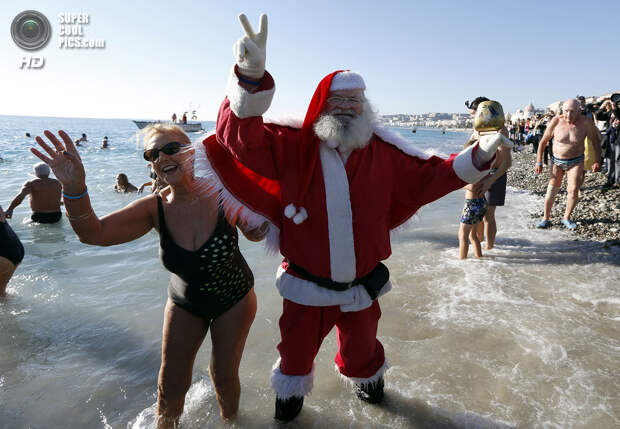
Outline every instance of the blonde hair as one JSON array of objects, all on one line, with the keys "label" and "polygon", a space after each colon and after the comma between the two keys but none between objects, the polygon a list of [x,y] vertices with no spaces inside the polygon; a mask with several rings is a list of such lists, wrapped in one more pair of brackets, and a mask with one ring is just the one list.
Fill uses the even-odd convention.
[{"label": "blonde hair", "polygon": [[180,143],[191,145],[192,142],[182,128],[177,125],[168,123],[155,123],[147,126],[139,131],[136,135],[136,139],[138,147],[146,148],[147,145],[153,137],[165,134],[171,134],[177,136]]}]

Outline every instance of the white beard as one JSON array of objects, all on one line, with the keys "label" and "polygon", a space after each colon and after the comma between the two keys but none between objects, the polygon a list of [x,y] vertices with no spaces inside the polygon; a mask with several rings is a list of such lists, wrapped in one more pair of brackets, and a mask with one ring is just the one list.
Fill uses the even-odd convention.
[{"label": "white beard", "polygon": [[[366,146],[369,142],[376,125],[376,115],[368,101],[364,102],[362,114],[356,115],[352,110],[338,109],[333,111],[328,114],[324,114],[319,117],[313,125],[313,129],[315,133],[320,140],[325,142],[333,149],[338,148],[341,152],[346,153]],[[349,117],[341,114],[353,113],[356,116]]]}]

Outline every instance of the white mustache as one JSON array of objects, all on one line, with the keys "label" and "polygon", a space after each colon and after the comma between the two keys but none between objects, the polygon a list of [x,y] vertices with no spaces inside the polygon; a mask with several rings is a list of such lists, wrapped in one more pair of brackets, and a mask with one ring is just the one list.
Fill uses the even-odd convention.
[{"label": "white mustache", "polygon": [[346,110],[336,109],[331,112],[331,115],[337,116],[341,116],[356,117],[357,115],[357,113],[353,110]]}]

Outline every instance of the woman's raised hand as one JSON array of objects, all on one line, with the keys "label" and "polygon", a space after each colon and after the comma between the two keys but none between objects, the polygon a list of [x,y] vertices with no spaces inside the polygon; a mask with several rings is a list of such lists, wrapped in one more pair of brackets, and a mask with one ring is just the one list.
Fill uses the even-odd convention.
[{"label": "woman's raised hand", "polygon": [[30,149],[32,153],[48,165],[52,170],[57,179],[62,183],[64,193],[76,195],[81,194],[86,189],[85,178],[85,171],[79,154],[73,142],[67,133],[61,130],[58,134],[64,142],[64,144],[51,132],[45,129],[44,134],[55,148],[50,147],[39,135],[35,139],[39,145],[49,156],[47,156],[35,148]]}]

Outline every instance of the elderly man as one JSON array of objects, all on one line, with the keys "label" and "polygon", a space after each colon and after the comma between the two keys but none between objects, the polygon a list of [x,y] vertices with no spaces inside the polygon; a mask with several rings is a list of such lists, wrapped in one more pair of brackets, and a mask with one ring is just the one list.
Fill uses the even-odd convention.
[{"label": "elderly man", "polygon": [[539,175],[543,169],[542,159],[545,147],[553,137],[553,152],[549,183],[547,189],[544,206],[544,219],[535,226],[539,228],[547,228],[551,226],[550,215],[556,196],[559,191],[564,175],[567,175],[567,200],[564,217],[561,221],[567,229],[572,230],[576,229],[577,225],[570,217],[578,201],[578,193],[581,186],[584,169],[584,154],[585,148],[584,143],[586,136],[593,143],[595,154],[595,161],[591,167],[593,172],[600,171],[600,158],[601,150],[599,133],[592,120],[581,114],[580,104],[577,100],[571,99],[563,103],[563,114],[555,117],[550,121],[538,148],[535,172]]},{"label": "elderly man", "polygon": [[246,34],[235,46],[237,63],[230,75],[226,98],[220,108],[217,125],[217,136],[205,139],[207,159],[197,164],[197,175],[204,176],[214,171],[220,181],[212,189],[221,189],[227,216],[240,216],[244,222],[259,226],[268,221],[268,241],[285,257],[278,270],[276,284],[284,301],[279,326],[282,340],[278,346],[280,358],[273,367],[271,382],[276,394],[276,420],[289,421],[301,411],[304,397],[312,390],[315,357],[325,336],[336,326],[338,335],[337,369],[344,378],[352,382],[360,399],[377,404],[383,397],[383,374],[387,367],[383,347],[376,337],[381,310],[377,298],[391,290],[388,270],[382,263],[391,253],[389,232],[409,219],[421,206],[469,183],[476,182],[486,175],[497,148],[502,141],[499,135],[482,137],[482,141],[447,159],[427,155],[399,136],[377,126],[374,113],[365,96],[365,82],[359,74],[348,71],[337,71],[326,76],[318,85],[303,123],[265,123],[262,116],[269,106],[274,92],[274,80],[264,69],[267,20],[262,14],[259,32],[255,34],[245,16],[241,15],[240,20]]},{"label": "elderly man", "polygon": [[15,207],[19,206],[26,196],[30,195],[30,205],[33,212],[31,220],[38,223],[53,223],[58,222],[61,218],[60,208],[62,185],[58,180],[49,177],[50,169],[45,163],[38,163],[33,168],[36,179],[25,182],[19,194],[13,199],[5,213],[7,218],[11,218]]}]

